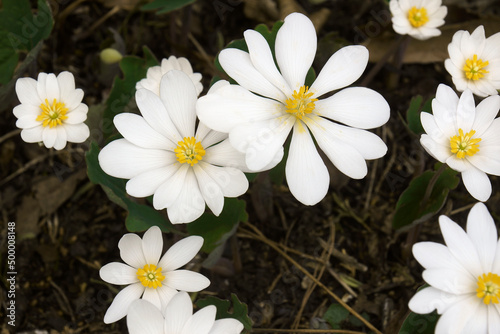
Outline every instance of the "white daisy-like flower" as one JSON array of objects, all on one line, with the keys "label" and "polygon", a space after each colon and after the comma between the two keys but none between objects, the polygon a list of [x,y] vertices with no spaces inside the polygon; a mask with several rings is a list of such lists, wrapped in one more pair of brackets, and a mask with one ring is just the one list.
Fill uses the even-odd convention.
[{"label": "white daisy-like flower", "polygon": [[500,118],[495,118],[500,108],[500,96],[492,96],[485,99],[475,107],[474,97],[470,89],[465,90],[460,97],[448,86],[441,84],[437,88],[436,96],[432,103],[433,114],[421,112],[421,123],[426,133],[421,136],[420,142],[428,153],[440,162],[445,163],[453,169],[461,173],[464,184],[469,193],[479,201],[487,201],[491,194],[492,187],[487,174],[500,175]]},{"label": "white daisy-like flower", "polygon": [[446,59],[444,64],[446,69],[452,77],[452,80],[458,91],[463,91],[468,88],[478,96],[485,97],[489,95],[497,95],[500,88],[500,32],[486,38],[484,27],[481,25],[474,30],[470,35],[468,31],[461,30],[455,33],[450,44],[448,45],[449,59]]},{"label": "white daisy-like flower", "polygon": [[130,305],[135,300],[142,298],[148,301],[160,310],[164,310],[172,297],[180,290],[191,292],[201,291],[210,285],[210,281],[203,275],[189,270],[177,270],[194,258],[203,245],[203,238],[198,236],[191,236],[176,242],[162,257],[163,244],[162,233],[156,225],[147,230],[142,239],[138,235],[131,233],[125,234],[119,241],[120,256],[125,263],[114,262],[107,264],[101,268],[99,273],[101,278],[108,283],[128,286],[119,292],[106,312],[104,319],[104,323],[113,323],[126,316]]},{"label": "white daisy-like flower", "polygon": [[80,143],[84,142],[90,135],[88,126],[83,123],[87,117],[88,108],[86,104],[81,103],[84,95],[82,89],[75,89],[75,82],[72,72],[63,71],[56,78],[55,74],[39,73],[37,81],[31,78],[19,78],[16,82],[16,93],[21,104],[12,109],[14,114],[18,119],[15,125],[22,129],[21,138],[26,142],[31,143],[42,142],[46,147],[61,150],[66,146],[67,142]]},{"label": "white daisy-like flower", "polygon": [[418,262],[424,267],[423,278],[430,286],[419,291],[409,302],[409,307],[413,312],[421,314],[431,313],[434,309],[441,315],[436,326],[435,333],[440,334],[477,334],[498,333],[500,326],[500,245],[495,224],[484,203],[477,203],[471,210],[467,219],[466,232],[457,224],[445,216],[440,216],[439,221],[440,226],[446,246],[438,243],[430,242],[421,242],[413,245],[413,253]]},{"label": "white daisy-like flower", "polygon": [[189,295],[185,292],[178,292],[171,300],[168,304],[163,314],[155,307],[146,301],[142,300],[137,300],[131,304],[127,318],[127,326],[130,334],[232,334],[240,334],[244,327],[242,323],[236,319],[230,318],[215,320],[217,310],[215,306],[211,305],[205,307],[193,314],[193,306]]},{"label": "white daisy-like flower", "polygon": [[393,28],[395,32],[401,35],[407,35],[420,40],[424,40],[441,35],[441,31],[437,28],[445,23],[444,19],[447,14],[447,6],[441,6],[442,2],[441,0],[391,0],[389,4],[390,10],[393,16],[392,18]]},{"label": "white daisy-like flower", "polygon": [[190,63],[185,57],[179,57],[171,56],[167,59],[162,59],[161,64],[162,65],[150,67],[147,71],[147,77],[136,83],[136,89],[138,90],[143,88],[151,91],[160,96],[160,83],[163,75],[172,70],[179,70],[187,74],[195,86],[197,94],[197,97],[202,92],[203,86],[201,82],[202,76],[200,73],[194,73]]},{"label": "white daisy-like flower", "polygon": [[226,82],[220,83],[218,89],[200,99],[196,105],[199,119],[214,130],[228,133],[232,145],[238,150],[245,153],[247,166],[252,170],[260,170],[274,160],[279,161],[283,155],[283,145],[293,128],[293,133],[286,165],[286,178],[291,192],[302,204],[315,205],[327,194],[329,183],[329,173],[314,143],[313,136],[319,147],[340,171],[352,178],[361,179],[367,174],[366,160],[379,158],[386,154],[387,148],[383,141],[373,133],[363,130],[377,127],[386,123],[389,118],[389,105],[379,93],[367,88],[348,88],[324,99],[318,99],[323,95],[351,84],[361,76],[368,62],[368,50],[362,46],[347,46],[332,55],[309,89],[305,84],[306,75],[312,64],[317,46],[317,38],[313,24],[305,15],[294,13],[286,17],[283,25],[277,33],[275,49],[277,68],[269,45],[261,34],[253,30],[246,30],[244,34],[249,53],[233,48],[222,50],[219,56],[220,63],[228,75],[240,85],[230,85]]},{"label": "white daisy-like flower", "polygon": [[125,138],[116,140],[104,147],[98,156],[100,165],[106,173],[115,177],[130,179],[126,185],[127,193],[138,198],[153,195],[153,206],[158,210],[166,208],[170,221],[175,224],[192,222],[201,216],[205,210],[205,202],[215,215],[219,215],[223,209],[224,197],[238,197],[248,190],[248,181],[242,170],[246,170],[243,154],[238,152],[230,145],[227,134],[212,131],[200,122],[195,132],[197,93],[191,79],[181,71],[171,70],[161,80],[159,96],[146,89],[139,89],[136,93],[136,101],[143,117],[129,113],[123,113],[114,117],[114,125]]}]

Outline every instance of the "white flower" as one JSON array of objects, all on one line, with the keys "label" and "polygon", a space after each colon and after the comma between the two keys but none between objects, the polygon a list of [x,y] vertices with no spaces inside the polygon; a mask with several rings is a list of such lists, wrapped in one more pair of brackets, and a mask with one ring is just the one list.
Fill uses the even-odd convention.
[{"label": "white flower", "polygon": [[82,143],[88,138],[90,133],[87,125],[83,123],[87,119],[88,106],[82,103],[84,92],[80,89],[75,89],[75,81],[72,73],[65,71],[60,73],[57,77],[53,74],[39,73],[37,81],[31,78],[19,78],[16,83],[16,93],[21,104],[12,109],[14,114],[18,119],[15,125],[22,129],[20,138],[29,143],[43,142],[47,148],[63,149],[67,142]]},{"label": "white flower", "polygon": [[238,197],[248,190],[248,181],[241,169],[245,169],[244,156],[231,147],[226,134],[212,131],[200,122],[195,133],[196,114],[195,107],[197,99],[195,87],[187,75],[180,71],[171,70],[161,80],[159,96],[146,89],[139,89],[136,93],[136,101],[143,117],[129,113],[118,114],[114,119],[114,123],[124,138],[111,142],[99,153],[99,163],[105,172],[115,177],[130,179],[126,185],[127,194],[137,197],[146,197],[154,194],[153,205],[158,210],[166,208],[170,221],[175,224],[192,222],[203,214],[206,203],[215,215],[219,215],[224,205],[224,197]]},{"label": "white flower", "polygon": [[171,300],[163,313],[165,318],[158,309],[146,301],[140,300],[136,301],[130,306],[129,313],[127,317],[127,326],[130,334],[239,334],[243,329],[243,325],[240,321],[230,318],[215,320],[216,312],[216,306],[210,305],[205,307],[193,314],[193,306],[189,295],[185,292],[178,292]]},{"label": "white flower", "polygon": [[448,46],[448,50],[450,58],[445,60],[444,64],[447,71],[451,74],[453,83],[458,91],[463,91],[468,88],[475,94],[482,97],[490,95],[497,95],[500,88],[500,32],[493,35],[486,39],[484,28],[481,24],[470,35],[468,31],[461,30],[455,33],[450,44]]},{"label": "white flower", "polygon": [[203,244],[203,238],[198,236],[191,236],[183,239],[174,244],[160,259],[163,247],[162,233],[156,225],[146,231],[142,240],[138,235],[131,233],[125,234],[119,241],[120,256],[125,263],[114,262],[107,264],[101,268],[99,273],[101,278],[110,284],[129,285],[119,292],[106,312],[104,319],[104,323],[113,323],[126,316],[130,305],[133,301],[142,298],[150,302],[160,310],[164,310],[170,300],[179,290],[192,292],[201,291],[210,285],[210,281],[204,276],[198,273],[187,270],[176,270],[189,262],[198,252]]},{"label": "white flower", "polygon": [[[270,48],[264,37],[254,30],[247,30],[244,34],[249,53],[231,47],[220,52],[219,61],[224,69],[239,85],[220,84],[214,92],[203,97],[198,101],[197,110],[200,120],[215,130],[229,133],[231,144],[238,150],[245,153],[247,166],[253,170],[260,170],[274,160],[279,161],[283,155],[283,145],[293,127],[293,133],[286,166],[286,177],[291,193],[301,202],[307,205],[315,205],[327,194],[329,183],[329,173],[315,146],[310,130],[320,148],[339,170],[352,178],[361,179],[367,174],[366,160],[382,157],[388,149],[379,137],[365,130],[383,125],[389,119],[389,106],[380,94],[368,88],[347,88],[327,98],[318,100],[323,95],[351,84],[359,78],[368,63],[368,50],[362,46],[347,46],[332,55],[310,88],[305,86],[305,78],[315,56],[317,39],[313,24],[305,15],[294,13],[286,17],[283,25],[277,33],[275,48],[276,58],[280,71],[276,68]],[[346,124],[342,125],[330,120]]]},{"label": "white flower", "polygon": [[425,112],[421,112],[421,123],[426,133],[421,136],[420,142],[428,153],[440,162],[445,163],[453,169],[461,173],[464,184],[469,193],[478,200],[485,201],[490,197],[492,190],[491,184],[486,174],[500,175],[500,118],[495,118],[500,108],[500,96],[492,96],[485,99],[475,107],[475,103],[472,92],[468,89],[462,93],[460,99],[450,87],[440,83],[437,90],[435,98],[432,102],[433,115]]},{"label": "white flower", "polygon": [[442,2],[441,0],[391,0],[389,4],[392,15],[393,28],[399,35],[409,35],[414,38],[421,40],[425,40],[437,36],[441,35],[441,31],[437,28],[445,23],[444,19],[447,14],[447,6],[441,6]]},{"label": "white flower", "polygon": [[197,94],[198,96],[204,88],[201,82],[202,76],[200,73],[193,73],[192,67],[190,63],[187,59],[183,57],[177,58],[175,56],[171,56],[167,59],[163,59],[160,66],[155,66],[148,69],[146,78],[139,81],[136,85],[136,89],[138,90],[142,88],[147,89],[153,92],[159,96],[160,94],[160,83],[163,75],[172,70],[179,70],[187,74],[195,86]]},{"label": "white flower", "polygon": [[421,314],[429,313],[436,309],[441,316],[436,326],[435,333],[440,334],[450,333],[459,334],[477,334],[498,333],[500,326],[500,250],[495,223],[484,204],[478,203],[471,210],[468,216],[466,234],[461,227],[445,216],[440,216],[439,220],[440,226],[446,246],[432,242],[421,242],[413,245],[413,253],[418,262],[424,267],[423,278],[430,286],[419,291],[409,302],[409,307],[413,312]]}]

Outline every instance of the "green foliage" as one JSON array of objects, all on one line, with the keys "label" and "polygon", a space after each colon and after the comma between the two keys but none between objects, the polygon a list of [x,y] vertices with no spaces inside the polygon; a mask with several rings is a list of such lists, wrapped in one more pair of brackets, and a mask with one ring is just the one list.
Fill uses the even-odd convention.
[{"label": "green foliage", "polygon": [[20,53],[27,53],[38,45],[38,43],[49,36],[53,26],[52,14],[48,3],[44,0],[38,0],[38,10],[37,15],[33,15],[29,0],[2,0],[3,7],[0,12],[0,84],[7,84],[11,79],[18,62]]},{"label": "green foliage", "polygon": [[106,108],[103,114],[103,135],[105,139],[108,139],[115,130],[112,121],[115,116],[123,111],[134,95],[136,83],[146,77],[147,70],[149,67],[158,65],[158,61],[148,48],[144,46],[143,50],[144,54],[144,59],[134,56],[129,56],[123,57],[119,64],[124,76],[123,79],[116,77],[113,84],[110,94],[106,102]]},{"label": "green foliage", "polygon": [[145,11],[152,10],[158,10],[156,14],[162,14],[170,12],[191,4],[195,2],[197,0],[155,0],[141,7],[141,10]]},{"label": "green foliage", "polygon": [[333,305],[332,303],[323,316],[324,321],[325,320],[331,325],[332,329],[341,329],[341,322],[345,321],[348,317],[349,315],[349,311],[342,306],[342,305],[334,303]]},{"label": "green foliage", "polygon": [[[200,300],[196,302],[197,307],[201,308],[210,305],[215,305],[217,309],[216,319],[230,318],[234,318],[238,320],[243,324],[246,331],[250,332],[252,328],[252,324],[251,320],[248,316],[248,308],[246,304],[241,302],[235,294],[231,294],[231,300],[224,300],[211,296],[207,298]],[[231,308],[231,302],[232,300],[232,312],[230,312]]]},{"label": "green foliage", "polygon": [[421,175],[412,180],[409,186],[401,195],[396,206],[396,211],[393,220],[393,227],[398,229],[422,222],[427,220],[434,215],[441,209],[445,202],[449,191],[453,189],[458,185],[459,179],[457,176],[457,172],[447,167],[437,179],[428,198],[424,198],[431,179],[437,175],[438,171],[426,171]]},{"label": "green foliage", "polygon": [[144,231],[153,226],[159,226],[163,232],[176,231],[172,224],[157,211],[150,206],[139,204],[128,197],[125,188],[125,180],[112,177],[106,174],[101,168],[98,161],[99,148],[96,143],[92,143],[90,150],[86,153],[87,171],[89,179],[94,183],[101,185],[110,200],[119,205],[128,211],[126,222],[127,229],[132,232]]},{"label": "green foliage", "polygon": [[417,95],[411,99],[409,107],[406,114],[408,125],[411,131],[418,135],[425,133],[425,132],[421,124],[420,117],[421,112],[426,112],[431,113],[432,98],[429,99],[422,104],[423,100],[423,96]]},{"label": "green foliage", "polygon": [[439,318],[438,314],[435,312],[428,314],[424,314],[422,315],[411,312],[405,320],[398,334],[433,334],[435,330],[436,325]]}]

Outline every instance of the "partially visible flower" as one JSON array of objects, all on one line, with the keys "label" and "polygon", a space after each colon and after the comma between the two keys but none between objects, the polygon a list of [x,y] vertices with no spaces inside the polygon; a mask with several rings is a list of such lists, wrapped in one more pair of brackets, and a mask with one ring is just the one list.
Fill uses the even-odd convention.
[{"label": "partially visible flower", "polygon": [[436,96],[432,103],[433,114],[421,112],[421,123],[426,133],[421,136],[420,142],[428,153],[440,162],[445,163],[453,169],[461,173],[465,187],[473,197],[480,201],[487,201],[491,194],[492,187],[487,174],[500,175],[500,118],[495,118],[500,108],[500,96],[492,96],[485,99],[475,107],[475,103],[472,93],[469,89],[465,90],[459,99],[455,92],[448,86],[441,84],[437,88]]},{"label": "partially visible flower", "polygon": [[198,236],[190,236],[177,242],[160,258],[163,247],[162,233],[156,225],[147,230],[142,239],[138,235],[131,233],[125,234],[119,241],[120,256],[125,263],[114,262],[107,264],[101,268],[99,273],[101,278],[108,283],[128,286],[119,292],[106,312],[104,319],[104,323],[113,323],[126,316],[130,305],[133,301],[142,298],[148,301],[160,310],[164,310],[170,300],[179,290],[193,292],[201,291],[210,285],[210,281],[204,276],[198,273],[187,270],[177,270],[188,263],[198,252],[203,244],[203,238]]},{"label": "partially visible flower", "polygon": [[113,141],[101,150],[98,161],[106,173],[115,177],[130,179],[126,185],[127,193],[138,198],[153,195],[153,205],[157,210],[166,209],[170,221],[175,224],[192,222],[201,216],[205,210],[205,203],[217,217],[222,211],[224,204],[224,197],[238,197],[248,190],[248,181],[242,170],[246,169],[243,155],[230,146],[227,134],[212,131],[201,122],[196,126],[196,113],[195,106],[197,99],[194,85],[186,74],[177,70],[171,70],[161,79],[159,96],[146,89],[139,89],[136,93],[136,101],[143,117],[129,113],[118,114],[114,119],[114,123],[124,138]]},{"label": "partially visible flower", "polygon": [[294,197],[304,204],[313,205],[322,200],[328,192],[330,177],[326,166],[318,152],[317,145],[340,171],[352,178],[360,179],[367,175],[367,160],[376,159],[385,155],[387,148],[384,142],[375,134],[365,130],[386,124],[390,116],[389,105],[379,93],[364,87],[346,88],[327,98],[319,99],[323,95],[351,84],[361,76],[368,62],[368,50],[362,46],[347,46],[332,55],[310,87],[305,86],[306,75],[311,66],[316,53],[317,39],[313,24],[305,15],[293,13],[287,16],[276,37],[275,52],[279,70],[276,66],[268,43],[261,34],[253,30],[246,30],[244,35],[249,53],[230,47],[221,51],[219,60],[226,73],[241,86],[221,83],[217,90],[199,99],[197,109],[200,120],[214,130],[228,133],[232,145],[245,155],[247,165],[250,170],[262,170],[274,160],[280,160],[283,155],[283,146],[289,134],[293,131],[285,172],[289,188]]},{"label": "partially visible flower", "polygon": [[113,48],[106,48],[100,52],[100,58],[102,62],[109,65],[112,64],[119,62],[123,57],[121,53],[117,50]]},{"label": "partially visible flower", "polygon": [[131,304],[127,318],[127,326],[130,334],[240,334],[244,326],[240,321],[230,318],[215,320],[216,312],[216,307],[212,305],[207,306],[201,309],[194,314],[191,300],[189,296],[186,292],[178,292],[171,300],[163,313],[164,315],[156,308],[152,304],[142,300],[137,300]]},{"label": "partially visible flower", "polygon": [[179,70],[187,74],[195,86],[197,94],[198,96],[204,88],[201,82],[202,76],[200,73],[194,73],[191,64],[186,58],[182,57],[176,58],[175,56],[171,56],[167,59],[163,59],[160,66],[150,67],[147,72],[147,77],[139,81],[136,85],[137,90],[144,88],[153,92],[159,96],[160,94],[160,83],[163,76],[165,74],[172,70]]},{"label": "partially visible flower", "polygon": [[431,313],[435,309],[440,316],[434,333],[441,334],[453,333],[460,334],[477,334],[498,333],[500,326],[500,249],[496,226],[484,203],[477,203],[471,210],[468,216],[466,232],[457,224],[445,216],[440,216],[439,220],[440,226],[446,246],[438,243],[430,242],[421,242],[413,245],[413,253],[418,262],[424,267],[423,278],[430,286],[419,291],[409,302],[409,307],[413,312],[421,314]]},{"label": "partially visible flower", "polygon": [[84,92],[80,89],[75,89],[75,82],[72,72],[63,71],[56,78],[55,74],[39,73],[37,81],[31,78],[21,78],[17,80],[15,88],[20,104],[12,110],[17,119],[16,126],[22,129],[21,138],[26,142],[30,143],[43,142],[46,147],[61,150],[66,146],[67,142],[80,143],[84,142],[90,135],[88,126],[83,123],[87,118],[88,106],[82,103]]},{"label": "partially visible flower", "polygon": [[478,96],[485,97],[489,95],[497,95],[500,88],[500,32],[486,38],[484,28],[481,24],[470,35],[468,31],[461,30],[455,33],[450,44],[448,45],[449,59],[446,59],[444,64],[446,69],[452,77],[452,80],[458,91],[463,91],[469,89]]},{"label": "partially visible flower", "polygon": [[421,40],[425,40],[437,36],[441,35],[441,31],[437,28],[445,23],[444,19],[447,14],[447,6],[441,6],[442,2],[441,0],[391,0],[389,4],[392,15],[393,28],[399,35],[409,35],[414,38]]}]

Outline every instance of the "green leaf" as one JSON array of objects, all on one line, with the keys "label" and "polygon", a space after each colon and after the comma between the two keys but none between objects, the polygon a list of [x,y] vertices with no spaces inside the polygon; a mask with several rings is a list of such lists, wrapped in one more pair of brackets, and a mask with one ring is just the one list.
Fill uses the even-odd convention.
[{"label": "green leaf", "polygon": [[431,179],[438,172],[429,170],[425,172],[411,181],[408,187],[401,195],[396,206],[396,211],[393,220],[393,227],[397,229],[408,227],[413,224],[417,224],[427,220],[438,212],[444,204],[450,190],[454,189],[458,185],[459,179],[456,175],[459,173],[447,167],[438,178],[427,201],[423,201],[427,188]]},{"label": "green leaf", "polygon": [[151,207],[144,205],[138,203],[129,198],[125,190],[126,180],[115,178],[110,176],[103,171],[100,166],[98,160],[99,149],[96,143],[92,143],[90,150],[86,153],[87,171],[89,178],[92,182],[100,185],[108,196],[110,200],[119,205],[128,211],[126,222],[127,229],[132,232],[144,231],[153,226],[159,226],[163,232],[176,231],[173,225],[163,216],[157,211]]},{"label": "green leaf", "polygon": [[228,300],[224,300],[211,296],[207,298],[199,300],[196,303],[197,307],[201,308],[210,305],[216,306],[217,310],[216,319],[234,318],[240,321],[244,326],[245,330],[251,331],[252,327],[252,322],[248,315],[248,308],[246,304],[241,302],[235,294],[231,294],[232,306],[232,313],[231,310],[231,302]]},{"label": "green leaf", "polygon": [[421,112],[426,112],[431,113],[431,106],[432,98],[428,99],[422,106],[423,96],[417,95],[411,99],[409,107],[406,114],[408,125],[411,131],[418,135],[426,133],[421,124],[420,116]]},{"label": "green leaf", "polygon": [[240,222],[244,222],[248,220],[248,216],[245,209],[246,207],[246,202],[235,198],[225,198],[224,208],[218,218],[210,212],[204,214],[194,222],[187,224],[187,230],[190,235],[198,235],[204,237],[204,244],[202,248],[202,251],[209,253],[221,245],[230,237],[234,234]]},{"label": "green leaf", "polygon": [[134,56],[124,56],[120,62],[120,67],[123,73],[124,77],[123,79],[116,77],[113,84],[110,94],[106,102],[106,108],[103,114],[103,135],[105,139],[108,139],[115,130],[113,123],[113,118],[124,110],[134,95],[136,90],[135,87],[137,82],[146,77],[147,70],[149,67],[158,65],[158,61],[147,47],[143,47],[144,59]]},{"label": "green leaf", "polygon": [[194,3],[196,0],[156,0],[141,7],[142,12],[143,11],[154,10],[161,9],[155,14],[162,14],[170,12],[181,8],[190,4]]},{"label": "green leaf", "polygon": [[323,316],[324,321],[325,320],[331,325],[332,329],[341,329],[341,325],[340,327],[341,322],[347,319],[349,315],[349,311],[345,309],[342,305],[334,303],[333,305],[332,303]]},{"label": "green leaf", "polygon": [[440,315],[435,312],[428,314],[418,314],[411,312],[405,320],[398,334],[434,334],[435,328]]}]

